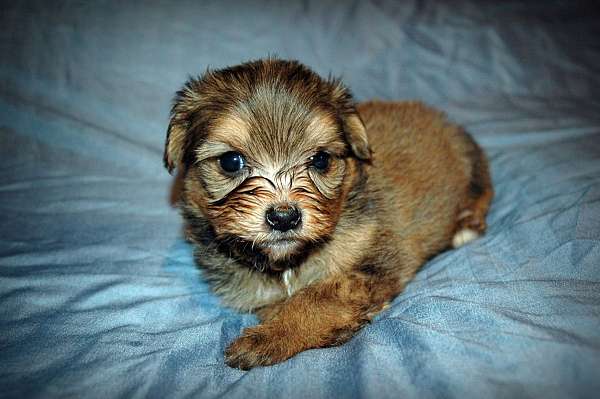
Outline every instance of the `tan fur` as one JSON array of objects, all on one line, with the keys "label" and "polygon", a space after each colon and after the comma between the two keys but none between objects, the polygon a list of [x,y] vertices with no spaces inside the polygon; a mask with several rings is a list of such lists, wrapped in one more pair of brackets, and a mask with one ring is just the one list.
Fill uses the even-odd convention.
[{"label": "tan fur", "polygon": [[[347,89],[337,80],[324,80],[297,62],[267,59],[208,73],[199,79],[193,79],[177,94],[165,149],[165,165],[170,169],[178,166],[183,189],[180,195],[187,236],[196,246],[196,258],[212,288],[226,304],[240,310],[256,312],[263,323],[247,330],[227,348],[225,356],[228,365],[245,369],[280,362],[303,350],[342,344],[400,293],[426,260],[464,238],[461,232],[467,228],[480,235],[486,229],[485,218],[493,193],[485,156],[473,139],[458,126],[448,122],[444,115],[418,102],[371,102],[355,105]],[[286,232],[275,231],[265,221],[265,212],[274,205],[300,209],[301,225]],[[224,172],[218,158],[228,150],[242,153],[248,166],[233,174]],[[321,150],[331,154],[325,171],[311,166],[311,157]]]}]

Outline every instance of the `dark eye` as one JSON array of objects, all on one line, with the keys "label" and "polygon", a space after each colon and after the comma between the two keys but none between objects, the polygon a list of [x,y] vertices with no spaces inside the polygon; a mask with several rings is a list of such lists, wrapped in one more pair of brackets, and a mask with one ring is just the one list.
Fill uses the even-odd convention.
[{"label": "dark eye", "polygon": [[219,162],[222,169],[226,172],[230,173],[234,173],[239,171],[245,167],[245,161],[243,157],[240,153],[234,151],[230,151],[223,154],[219,157]]},{"label": "dark eye", "polygon": [[311,166],[320,171],[324,171],[328,168],[330,160],[330,156],[327,152],[323,151],[319,151],[314,155],[310,158]]}]

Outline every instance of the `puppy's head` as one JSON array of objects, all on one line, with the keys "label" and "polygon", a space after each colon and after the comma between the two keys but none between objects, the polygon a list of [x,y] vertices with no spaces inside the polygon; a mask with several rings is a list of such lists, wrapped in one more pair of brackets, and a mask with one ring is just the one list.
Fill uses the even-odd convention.
[{"label": "puppy's head", "polygon": [[371,159],[366,132],[347,89],[337,80],[324,80],[304,66],[294,61],[269,59],[251,62],[222,70],[210,71],[198,79],[190,79],[176,96],[167,136],[164,160],[169,171],[178,168],[184,177],[183,203],[188,212],[209,222],[217,239],[222,243],[258,252],[275,262],[288,260],[307,247],[327,240],[335,229],[343,203],[362,162]]}]

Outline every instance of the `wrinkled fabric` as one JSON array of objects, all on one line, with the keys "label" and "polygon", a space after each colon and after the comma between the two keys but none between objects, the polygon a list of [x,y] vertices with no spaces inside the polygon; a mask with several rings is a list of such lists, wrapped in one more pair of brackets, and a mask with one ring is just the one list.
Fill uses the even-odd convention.
[{"label": "wrinkled fabric", "polygon": [[[600,25],[592,2],[464,2],[417,1],[191,2],[13,2],[1,5],[0,50],[0,397],[171,398],[440,398],[593,398],[600,390],[600,104]],[[323,75],[342,76],[358,99],[419,99],[438,107],[473,134],[489,154],[496,193],[488,219],[489,229],[484,237],[460,249],[446,252],[429,261],[392,305],[342,347],[306,351],[279,365],[243,372],[223,365],[223,349],[256,318],[224,308],[210,291],[192,257],[192,250],[182,237],[180,216],[168,203],[171,178],[162,166],[162,152],[172,95],[191,74],[269,55],[299,59]]]}]

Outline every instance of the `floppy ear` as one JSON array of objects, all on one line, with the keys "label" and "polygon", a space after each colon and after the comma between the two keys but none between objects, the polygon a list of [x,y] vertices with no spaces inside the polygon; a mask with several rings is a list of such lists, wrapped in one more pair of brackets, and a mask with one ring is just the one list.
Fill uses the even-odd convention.
[{"label": "floppy ear", "polygon": [[344,117],[344,129],[345,137],[351,148],[355,156],[360,159],[367,161],[371,160],[371,151],[368,142],[366,129],[359,115],[355,111]]},{"label": "floppy ear", "polygon": [[165,166],[170,174],[175,168],[180,166],[182,161],[184,148],[185,138],[187,130],[187,124],[183,121],[178,119],[176,115],[172,115],[167,132],[166,140],[163,159]]},{"label": "floppy ear", "polygon": [[188,138],[188,132],[192,122],[193,114],[197,111],[200,106],[199,81],[191,78],[180,91],[177,92],[170,115],[170,122],[168,126],[163,159],[164,163],[170,174],[175,168],[179,168],[182,166]]},{"label": "floppy ear", "polygon": [[330,88],[332,102],[341,118],[346,142],[349,144],[354,155],[361,160],[367,161],[371,161],[371,151],[369,147],[366,129],[363,122],[356,110],[354,101],[349,89],[342,83],[340,79],[329,77],[327,82]]}]

